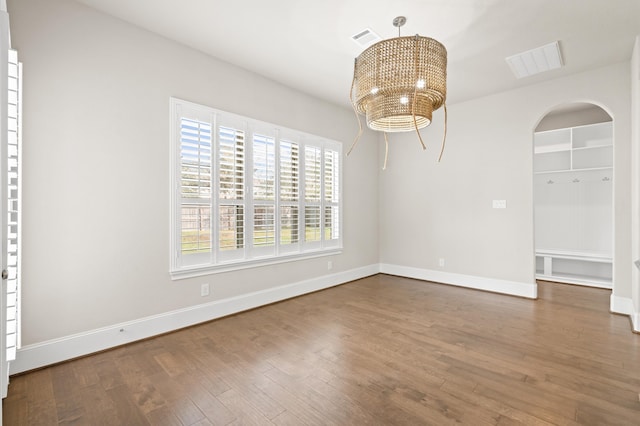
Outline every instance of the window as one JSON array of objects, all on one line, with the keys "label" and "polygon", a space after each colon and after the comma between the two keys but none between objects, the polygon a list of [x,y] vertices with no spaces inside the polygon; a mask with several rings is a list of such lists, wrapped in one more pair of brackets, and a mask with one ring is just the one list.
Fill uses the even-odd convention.
[{"label": "window", "polygon": [[171,272],[173,279],[333,253],[341,249],[341,143],[217,110],[177,99],[171,98],[172,200],[171,235]]}]

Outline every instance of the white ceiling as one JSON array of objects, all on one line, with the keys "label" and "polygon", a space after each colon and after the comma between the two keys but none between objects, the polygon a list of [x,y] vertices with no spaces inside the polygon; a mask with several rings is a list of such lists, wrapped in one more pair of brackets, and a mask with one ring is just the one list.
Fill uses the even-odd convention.
[{"label": "white ceiling", "polygon": [[[350,37],[368,27],[384,38],[397,37],[397,30],[391,23],[398,14],[408,17],[401,35],[419,34],[440,40],[448,49],[448,103],[454,103],[630,59],[635,37],[640,34],[640,0],[325,0],[319,1],[289,0],[76,0],[82,3],[136,25],[319,98],[348,106],[354,59],[361,50]],[[546,44],[559,39],[565,68],[518,80],[512,74],[505,57]]]}]

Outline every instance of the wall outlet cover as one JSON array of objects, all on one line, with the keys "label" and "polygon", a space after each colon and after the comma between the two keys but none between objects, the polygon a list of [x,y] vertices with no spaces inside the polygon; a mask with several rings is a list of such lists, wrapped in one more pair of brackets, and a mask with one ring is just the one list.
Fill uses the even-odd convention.
[{"label": "wall outlet cover", "polygon": [[201,296],[204,297],[209,295],[210,293],[210,288],[208,283],[206,283],[201,285]]}]

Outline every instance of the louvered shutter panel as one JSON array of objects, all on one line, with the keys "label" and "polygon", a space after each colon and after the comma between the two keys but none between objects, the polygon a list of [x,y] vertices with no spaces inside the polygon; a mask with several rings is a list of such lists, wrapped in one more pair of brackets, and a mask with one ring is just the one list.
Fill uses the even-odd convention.
[{"label": "louvered shutter panel", "polygon": [[181,210],[181,255],[211,253],[211,198],[212,176],[212,127],[211,123],[189,118],[182,117],[180,123],[180,149],[181,157],[180,180]]},{"label": "louvered shutter panel", "polygon": [[6,361],[15,360],[17,348],[20,346],[19,331],[20,285],[21,277],[20,265],[21,199],[21,65],[18,61],[17,51],[9,50],[8,59],[8,147],[7,151],[8,159],[8,186],[7,191],[8,197],[7,228],[7,269],[8,273],[6,295]]},{"label": "louvered shutter panel", "polygon": [[321,148],[316,146],[305,146],[305,155],[304,159],[305,175],[305,205],[304,210],[305,242],[309,243],[321,241],[321,169],[322,165],[321,154]]},{"label": "louvered shutter panel", "polygon": [[245,139],[245,131],[231,126],[218,126],[218,137],[219,198],[218,217],[218,246],[223,259],[231,259],[243,256],[245,244]]},{"label": "louvered shutter panel", "polygon": [[270,136],[254,133],[253,136],[253,182],[253,227],[252,231],[253,235],[253,248],[271,247],[275,246],[275,231],[276,226],[275,215],[275,193],[276,177],[275,138]]},{"label": "louvered shutter panel", "polygon": [[280,227],[279,243],[282,251],[294,250],[299,244],[300,221],[299,220],[300,159],[299,154],[300,148],[298,143],[286,140],[282,140],[280,143],[279,157],[280,161],[279,184],[279,205],[280,211],[279,215]]},{"label": "louvered shutter panel", "polygon": [[324,237],[325,241],[337,241],[340,237],[340,213],[339,209],[340,193],[340,177],[339,173],[340,167],[340,155],[338,151],[331,149],[325,149],[324,158],[324,207],[325,211],[324,216]]}]

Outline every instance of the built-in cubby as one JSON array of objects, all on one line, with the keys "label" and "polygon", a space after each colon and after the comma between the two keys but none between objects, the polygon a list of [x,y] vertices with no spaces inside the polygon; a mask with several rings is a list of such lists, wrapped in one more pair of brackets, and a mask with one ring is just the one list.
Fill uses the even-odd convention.
[{"label": "built-in cubby", "polygon": [[597,253],[573,252],[566,250],[561,250],[557,251],[536,251],[536,274],[538,279],[542,279],[567,283],[578,284],[601,287],[610,287],[612,280],[612,257],[604,253]]},{"label": "built-in cubby", "polygon": [[611,168],[613,164],[613,154],[612,121],[570,128],[552,130],[535,133],[534,140],[534,173],[544,172],[580,170],[598,168]]},{"label": "built-in cubby", "polygon": [[536,265],[536,277],[540,279],[610,288],[612,284],[613,230],[613,127],[610,121],[600,123],[536,132],[534,136],[534,186]]}]

